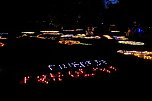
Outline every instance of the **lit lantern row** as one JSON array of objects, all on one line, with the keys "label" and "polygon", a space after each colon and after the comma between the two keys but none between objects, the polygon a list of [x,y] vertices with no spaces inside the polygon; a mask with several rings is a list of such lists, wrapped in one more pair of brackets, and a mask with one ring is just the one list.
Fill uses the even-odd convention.
[{"label": "lit lantern row", "polygon": [[42,39],[55,40],[57,39],[57,37],[49,35],[41,34],[40,34],[36,36],[37,38]]},{"label": "lit lantern row", "polygon": [[47,84],[51,83],[52,82],[57,82],[70,79],[75,78],[73,79],[79,78],[83,78],[94,77],[103,73],[111,74],[112,73],[117,71],[118,70],[114,67],[110,65],[108,65],[106,61],[102,60],[86,60],[88,61],[71,62],[63,64],[55,65],[48,65],[48,67],[50,71],[50,73],[36,76],[35,77],[33,76],[25,76],[23,81],[20,82],[23,84],[27,84],[31,82],[33,80],[38,83]]},{"label": "lit lantern row", "polygon": [[34,36],[35,32],[20,32],[24,35],[22,35],[15,38],[29,37],[33,37],[41,39],[48,39],[55,40],[55,37],[46,37],[46,35],[50,36],[48,35],[52,36],[50,35],[57,36],[61,35],[63,34],[58,32],[60,31],[39,31],[43,34],[35,35]]},{"label": "lit lantern row", "polygon": [[58,42],[59,44],[72,45],[91,45],[93,44],[83,43],[79,42],[81,41],[68,40],[62,40]]},{"label": "lit lantern row", "polygon": [[86,34],[79,34],[72,36],[72,38],[76,38],[89,39],[101,39],[101,37],[99,36],[86,36]]},{"label": "lit lantern row", "polygon": [[57,43],[61,44],[70,45],[80,44],[80,41],[68,40],[62,40]]},{"label": "lit lantern row", "polygon": [[86,34],[79,34],[72,36],[72,38],[82,38],[86,37]]},{"label": "lit lantern row", "polygon": [[99,36],[92,36],[88,37],[84,37],[84,39],[101,39],[101,37]]},{"label": "lit lantern row", "polygon": [[47,35],[45,34],[50,35],[61,35],[63,34],[58,32],[60,31],[39,31],[44,34],[42,35]]},{"label": "lit lantern row", "polygon": [[24,80],[20,82],[23,84],[27,84],[31,82],[33,80],[37,83],[45,84],[49,84],[55,82],[59,82],[65,80],[75,79],[86,78],[94,77],[103,73],[111,74],[112,73],[117,71],[117,69],[115,67],[111,66],[110,66],[106,68],[102,68],[96,67],[92,68],[89,72],[87,70],[83,69],[74,70],[70,70],[66,72],[59,72],[40,75],[35,77],[33,76],[28,76],[24,77]]},{"label": "lit lantern row", "polygon": [[102,60],[94,60],[80,61],[75,62],[77,61],[73,62],[71,62],[57,65],[52,64],[48,65],[48,67],[51,71],[56,70],[61,70],[69,68],[69,69],[72,68],[78,68],[93,67],[97,67],[104,66],[108,65],[106,61],[101,59]]},{"label": "lit lantern row", "polygon": [[144,45],[144,43],[142,42],[130,41],[118,41],[118,43],[122,44],[135,45]]},{"label": "lit lantern row", "polygon": [[124,50],[120,50],[116,52],[126,55],[131,55],[141,58],[145,59],[152,60],[152,50],[151,52],[147,51],[128,51]]}]

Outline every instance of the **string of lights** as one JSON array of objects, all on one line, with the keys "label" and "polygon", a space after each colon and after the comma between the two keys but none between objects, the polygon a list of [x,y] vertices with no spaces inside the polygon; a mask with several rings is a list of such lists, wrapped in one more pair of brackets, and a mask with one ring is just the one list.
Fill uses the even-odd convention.
[{"label": "string of lights", "polygon": [[91,45],[93,44],[85,43],[81,43],[80,41],[68,40],[62,40],[58,41],[59,44],[72,45]]},{"label": "string of lights", "polygon": [[32,80],[36,81],[37,83],[48,84],[52,82],[52,83],[54,82],[63,81],[65,79],[70,79],[74,78],[75,79],[82,78],[86,78],[95,77],[95,76],[103,73],[107,73],[110,74],[117,71],[117,69],[115,67],[111,66],[107,67],[109,68],[102,68],[96,67],[92,68],[88,73],[85,69],[79,69],[74,71],[72,70],[66,71],[68,72],[63,72],[51,73],[47,74],[39,75],[35,77],[31,76],[25,76],[23,82],[21,83],[26,84],[27,84]]},{"label": "string of lights", "polygon": [[150,51],[132,51],[122,50],[118,50],[117,53],[120,53],[126,55],[131,55],[141,58],[145,59],[152,60],[152,52]]},{"label": "string of lights", "polygon": [[144,45],[146,44],[142,42],[130,41],[118,41],[118,43],[122,44],[135,45]]},{"label": "string of lights", "polygon": [[90,60],[86,61],[72,62],[63,64],[55,65],[48,65],[48,67],[50,71],[50,73],[46,74],[44,74],[36,76],[25,76],[23,80],[22,81],[21,80],[22,84],[26,84],[30,83],[31,80],[33,80],[38,83],[45,84],[49,84],[55,82],[60,82],[64,80],[75,79],[87,78],[94,77],[98,75],[102,75],[102,73],[110,74],[117,71],[117,70],[114,66],[108,65],[108,63],[106,61],[102,60]]},{"label": "string of lights", "polygon": [[98,68],[98,66],[107,65],[107,62],[104,60],[89,60],[85,61],[81,61],[75,62],[77,61],[74,62],[70,62],[63,64],[56,65],[52,64],[48,65],[48,67],[50,70],[59,69],[61,70],[67,68],[73,68],[71,67],[76,68],[80,68],[89,67],[89,66],[93,67],[97,66]]}]

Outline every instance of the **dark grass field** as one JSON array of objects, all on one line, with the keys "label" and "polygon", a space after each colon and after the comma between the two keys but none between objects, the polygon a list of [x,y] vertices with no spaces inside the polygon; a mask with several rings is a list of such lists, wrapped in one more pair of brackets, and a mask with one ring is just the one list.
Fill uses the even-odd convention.
[{"label": "dark grass field", "polygon": [[[0,60],[1,62],[0,64],[1,92],[2,95],[18,97],[18,96],[23,97],[48,97],[60,99],[68,99],[69,97],[76,98],[82,97],[85,98],[110,98],[107,96],[115,96],[116,98],[120,96],[129,97],[139,95],[141,96],[147,94],[148,91],[151,91],[151,68],[152,62],[148,60],[139,59],[135,57],[131,56],[126,56],[116,53],[116,51],[121,49],[136,50],[142,50],[147,49],[151,45],[145,47],[141,46],[118,45],[115,41],[111,40],[102,40],[98,41],[94,40],[89,42],[96,44],[92,46],[83,46],[79,45],[69,46],[56,44],[56,41],[40,40],[33,40],[25,39],[23,40],[12,40],[8,42],[9,44],[5,47],[0,48],[1,56]],[[53,83],[49,85],[34,84],[24,85],[20,85],[19,81],[26,75],[38,74],[42,72],[48,72],[47,65],[51,63],[64,63],[68,61],[84,60],[91,59],[97,59],[99,58],[104,59],[113,66],[117,67],[117,72],[109,75],[102,75],[95,78],[75,80],[70,80],[62,82]]]}]

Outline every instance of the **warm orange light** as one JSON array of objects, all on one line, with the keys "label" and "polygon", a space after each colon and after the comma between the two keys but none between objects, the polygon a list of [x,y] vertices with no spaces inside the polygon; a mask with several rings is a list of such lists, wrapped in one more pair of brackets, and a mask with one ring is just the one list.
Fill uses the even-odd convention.
[{"label": "warm orange light", "polygon": [[131,55],[141,58],[145,59],[152,60],[152,52],[144,51],[130,51],[122,50],[118,50],[117,53],[120,53],[126,55]]},{"label": "warm orange light", "polygon": [[6,44],[0,42],[0,47],[2,47]]},{"label": "warm orange light", "polygon": [[113,39],[111,36],[107,35],[102,35],[106,38],[109,39]]}]

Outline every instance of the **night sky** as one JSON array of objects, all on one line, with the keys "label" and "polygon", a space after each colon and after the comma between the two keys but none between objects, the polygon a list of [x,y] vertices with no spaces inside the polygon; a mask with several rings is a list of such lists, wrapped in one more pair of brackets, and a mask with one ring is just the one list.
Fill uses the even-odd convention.
[{"label": "night sky", "polygon": [[[14,27],[19,28],[21,28],[17,26],[23,26],[26,22],[31,21],[37,19],[44,18],[49,15],[53,16],[57,16],[58,18],[63,19],[65,15],[66,16],[71,17],[69,16],[79,15],[79,14],[84,16],[86,17],[90,16],[90,12],[92,12],[92,15],[95,16],[102,15],[105,11],[103,4],[101,0],[57,0],[51,0],[49,1],[38,1],[34,2],[30,1],[23,2],[25,1],[15,2],[17,3],[13,2],[5,2],[1,3],[0,10],[1,14],[0,18],[0,22],[1,30],[4,29],[8,29],[8,31],[11,27],[13,29]],[[152,8],[150,3],[149,2],[151,1],[131,0],[120,0],[120,4],[115,8],[111,8],[108,12],[113,12],[113,11],[118,13],[121,15],[125,16],[132,15],[136,16],[140,18],[151,18],[150,13],[151,12],[146,12]]]}]

